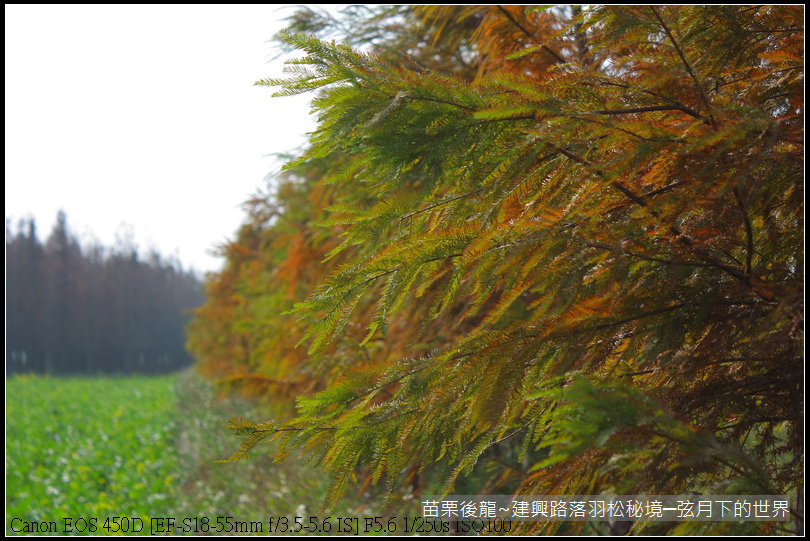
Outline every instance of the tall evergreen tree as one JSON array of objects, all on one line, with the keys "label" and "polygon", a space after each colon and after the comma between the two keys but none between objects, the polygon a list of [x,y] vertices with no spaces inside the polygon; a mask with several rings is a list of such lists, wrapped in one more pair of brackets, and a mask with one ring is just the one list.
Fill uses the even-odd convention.
[{"label": "tall evergreen tree", "polygon": [[6,236],[7,271],[7,309],[6,374],[20,372],[53,373],[142,372],[163,372],[188,366],[191,361],[185,349],[185,326],[189,318],[188,310],[201,303],[200,283],[194,274],[184,272],[177,261],[162,261],[158,254],[152,253],[147,261],[140,261],[134,246],[123,246],[107,255],[102,247],[95,245],[83,249],[68,228],[66,215],[62,211],[44,247],[37,238],[33,219],[21,223],[18,233],[13,235],[7,223]]},{"label": "tall evergreen tree", "polygon": [[[290,64],[288,79],[258,81],[286,95],[315,90],[319,125],[304,156],[289,171],[320,175],[295,184],[307,204],[284,195],[253,209],[252,220],[229,250],[229,268],[211,283],[209,305],[198,315],[193,340],[230,352],[241,345],[222,331],[234,324],[243,332],[245,360],[195,349],[205,366],[218,363],[219,374],[281,371],[290,381],[316,373],[318,393],[298,397],[298,414],[285,421],[259,423],[235,419],[231,427],[246,438],[236,459],[267,438],[279,441],[279,459],[299,445],[314,453],[335,479],[330,498],[338,498],[358,471],[374,482],[385,479],[392,490],[429,464],[438,468],[441,488],[447,491],[483,457],[505,443],[519,452],[505,469],[492,474],[490,488],[509,478],[524,494],[678,494],[797,494],[803,477],[803,12],[797,6],[610,6],[573,10],[495,6],[420,8],[421,24],[411,35],[466,44],[468,69],[452,75],[418,61],[416,55],[370,54],[303,34],[286,33],[287,41],[306,55]],[[279,346],[266,338],[299,291],[281,292],[271,278],[285,276],[293,291],[299,283],[319,285],[291,310],[299,319],[281,328],[301,330],[313,360],[276,361]],[[553,531],[560,523],[527,523],[524,527]],[[677,528],[718,528],[723,525],[688,523]]]}]

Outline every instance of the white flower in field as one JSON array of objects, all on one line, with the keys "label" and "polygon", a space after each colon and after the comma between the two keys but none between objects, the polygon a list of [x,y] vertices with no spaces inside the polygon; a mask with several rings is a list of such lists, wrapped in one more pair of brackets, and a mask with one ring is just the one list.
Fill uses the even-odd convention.
[{"label": "white flower in field", "polygon": [[56,487],[52,486],[48,486],[46,490],[46,493],[50,495],[57,496],[61,493],[60,492]]},{"label": "white flower in field", "polygon": [[296,516],[306,516],[306,506],[303,504],[299,504],[296,508]]},{"label": "white flower in field", "polygon": [[164,500],[168,497],[166,494],[158,493],[154,493],[156,494],[152,494],[147,497],[147,502],[151,504],[157,501],[160,501]]}]

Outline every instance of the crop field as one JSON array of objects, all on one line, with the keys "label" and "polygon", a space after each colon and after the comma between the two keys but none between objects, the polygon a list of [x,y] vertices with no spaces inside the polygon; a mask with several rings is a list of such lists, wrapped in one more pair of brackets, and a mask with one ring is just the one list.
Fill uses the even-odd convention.
[{"label": "crop field", "polygon": [[137,377],[110,379],[61,379],[34,377],[15,377],[7,382],[6,436],[7,440],[7,516],[30,521],[60,520],[64,517],[149,516],[161,515],[175,506],[178,458],[172,444],[173,435],[174,379],[170,377],[155,378]]},{"label": "crop field", "polygon": [[[50,532],[49,523],[55,523],[58,532],[108,534],[122,527],[138,531],[138,522],[122,520],[103,529],[108,517],[138,518],[144,522],[143,533],[149,532],[151,518],[174,517],[198,528],[207,517],[213,527],[217,516],[233,516],[233,533],[259,533],[255,521],[263,521],[265,529],[269,517],[318,515],[328,482],[323,474],[302,461],[274,465],[266,453],[257,452],[249,461],[227,464],[216,463],[236,450],[239,442],[222,426],[232,415],[255,415],[249,404],[232,399],[219,399],[211,385],[188,372],[180,375],[153,377],[58,378],[19,376],[6,380],[6,534],[27,533],[36,527]],[[370,515],[369,503],[355,497],[341,512]],[[176,529],[171,533],[195,533]]]}]

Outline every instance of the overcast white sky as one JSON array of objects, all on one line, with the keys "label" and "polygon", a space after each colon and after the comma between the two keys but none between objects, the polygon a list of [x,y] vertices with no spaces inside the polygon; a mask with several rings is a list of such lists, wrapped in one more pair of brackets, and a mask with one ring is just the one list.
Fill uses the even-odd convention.
[{"label": "overcast white sky", "polygon": [[59,208],[67,212],[69,228],[84,240],[91,234],[105,245],[112,245],[122,223],[129,223],[142,253],[153,246],[165,255],[177,255],[185,267],[207,272],[218,270],[222,261],[210,255],[212,248],[232,238],[244,216],[240,205],[265,182],[266,174],[279,171],[280,163],[267,154],[294,150],[304,144],[306,132],[314,130],[314,119],[309,116],[309,97],[271,98],[272,89],[252,86],[257,79],[281,75],[282,61],[267,63],[278,52],[267,42],[283,25],[282,19],[294,10],[277,6],[67,6],[5,5],[5,155],[6,215],[16,232],[17,220],[30,215],[36,219],[40,241],[48,236]]}]

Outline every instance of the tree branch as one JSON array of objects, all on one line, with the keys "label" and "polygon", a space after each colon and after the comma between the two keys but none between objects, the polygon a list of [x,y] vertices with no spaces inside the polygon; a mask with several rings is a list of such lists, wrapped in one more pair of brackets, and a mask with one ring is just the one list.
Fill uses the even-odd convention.
[{"label": "tree branch", "polygon": [[[519,29],[530,38],[534,39],[534,34],[529,31],[522,25],[502,6],[498,4],[497,8]],[[563,63],[567,63],[560,55],[550,48],[544,44],[540,43],[540,46],[548,53],[555,58],[558,62]]]},{"label": "tree branch", "polygon": [[[676,241],[688,248],[711,266],[723,271],[746,284],[757,296],[767,301],[773,301],[777,298],[764,287],[755,287],[751,280],[749,275],[727,264],[698,245],[695,240],[688,236],[675,225],[670,225],[669,230],[674,237]],[[612,181],[610,185],[628,197],[635,203],[644,208],[648,207],[645,200],[617,181]],[[568,158],[583,165],[592,166],[588,161],[572,153],[564,148],[560,148],[548,142],[546,143]],[[650,214],[656,218],[660,218],[660,212],[650,209]],[[593,172],[602,179],[606,175],[600,170]]]},{"label": "tree branch", "polygon": [[[655,17],[663,28],[673,45],[688,73],[695,83],[706,108],[710,111],[712,108],[704,88],[674,37],[670,30],[654,6],[649,6]],[[712,119],[712,124],[714,123]]]},{"label": "tree branch", "polygon": [[752,226],[744,203],[741,197],[738,189],[735,186],[732,191],[739,206],[744,220],[746,230],[747,244],[746,273],[749,277],[751,275],[752,261],[754,250],[753,235]]},{"label": "tree branch", "polygon": [[590,111],[584,113],[607,115],[614,115],[662,111],[678,110],[703,121],[709,121],[709,119],[696,111],[683,105],[671,105],[669,106],[664,105],[660,106],[652,106],[624,109],[610,109]]},{"label": "tree branch", "polygon": [[428,207],[411,212],[401,217],[399,221],[402,221],[413,216],[427,211],[442,205],[452,202],[456,200],[475,195],[484,190],[481,188],[471,192],[457,196],[451,198],[428,206]]},{"label": "tree branch", "polygon": [[573,118],[577,118],[609,128],[629,135],[644,141],[650,142],[673,143],[684,143],[687,142],[680,138],[672,139],[663,139],[646,137],[624,128],[619,127],[607,122],[591,118],[575,117]]},{"label": "tree branch", "polygon": [[675,188],[686,183],[686,180],[680,180],[671,183],[662,187],[648,192],[644,194],[644,197],[647,198],[655,196]]},{"label": "tree branch", "polygon": [[617,377],[633,377],[646,374],[655,372],[658,369],[646,369],[648,370],[644,370],[633,372],[621,374]]},{"label": "tree branch", "polygon": [[599,330],[616,326],[631,322],[663,313],[674,311],[682,308],[688,304],[681,303],[672,306],[647,312],[643,312],[640,314],[617,321],[600,325],[593,327],[593,330]]},{"label": "tree branch", "polygon": [[[626,255],[648,261],[683,266],[707,267],[713,268],[716,266],[709,263],[705,263],[685,261],[680,261],[672,259],[665,259],[632,252],[622,249],[620,253]],[[612,252],[616,251],[614,247],[595,243],[588,243],[586,246]]]},{"label": "tree branch", "polygon": [[[444,104],[456,107],[475,112],[479,111],[473,107],[468,106],[461,104],[449,101],[436,98],[418,97],[406,95],[402,95],[398,98],[414,101],[425,101]],[[389,99],[396,99],[398,96],[392,96],[388,95]]]},{"label": "tree branch", "polygon": [[597,81],[601,84],[609,86],[613,86],[639,92],[645,94],[661,99],[681,108],[692,110],[692,109],[681,103],[669,96],[655,92],[645,88],[635,88],[629,84],[597,79]]},{"label": "tree branch", "polygon": [[[364,392],[359,394],[348,401],[347,405],[374,392],[399,381],[409,376],[413,375],[434,365],[426,364],[425,365],[403,373],[389,380],[373,386]],[[473,355],[470,353],[466,353],[464,354],[458,354],[446,359],[450,361],[456,360]]]}]

